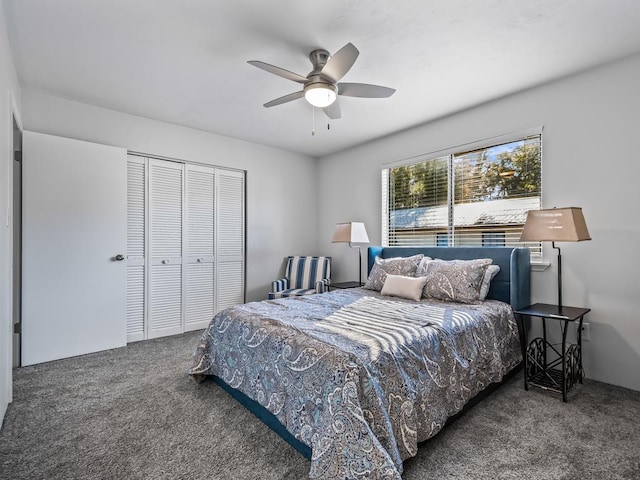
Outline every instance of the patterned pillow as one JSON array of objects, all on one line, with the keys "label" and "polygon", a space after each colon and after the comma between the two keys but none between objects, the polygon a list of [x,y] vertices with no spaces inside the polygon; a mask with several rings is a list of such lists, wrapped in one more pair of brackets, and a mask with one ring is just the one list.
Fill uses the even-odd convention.
[{"label": "patterned pillow", "polygon": [[423,291],[423,297],[462,303],[473,303],[478,301],[480,297],[480,291],[487,268],[492,263],[492,259],[460,260],[454,260],[448,261],[436,259],[429,262],[426,268],[427,283]]},{"label": "patterned pillow", "polygon": [[490,283],[493,278],[499,273],[500,269],[499,265],[489,265],[484,276],[480,290],[479,297],[479,301],[484,301],[488,294],[490,287]]},{"label": "patterned pillow", "polygon": [[407,276],[414,277],[418,264],[425,255],[420,254],[409,257],[398,257],[386,259],[382,259],[378,257],[375,258],[375,262],[372,268],[369,276],[363,288],[378,291],[382,290],[387,274]]},{"label": "patterned pillow", "polygon": [[415,275],[417,277],[422,277],[426,276],[426,274],[428,267],[429,263],[434,260],[430,257],[427,256],[422,258],[418,265]]}]

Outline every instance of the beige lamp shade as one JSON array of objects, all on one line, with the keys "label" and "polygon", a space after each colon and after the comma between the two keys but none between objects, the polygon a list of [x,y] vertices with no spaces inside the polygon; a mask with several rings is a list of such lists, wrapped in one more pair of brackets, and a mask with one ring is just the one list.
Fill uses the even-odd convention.
[{"label": "beige lamp shade", "polygon": [[567,242],[575,242],[591,240],[581,208],[575,207],[568,207],[566,208],[559,208],[535,210],[528,211],[526,221],[519,241],[538,241]]},{"label": "beige lamp shade", "polygon": [[333,234],[332,243],[369,243],[369,240],[364,223],[360,222],[349,222],[345,223],[337,223]]}]

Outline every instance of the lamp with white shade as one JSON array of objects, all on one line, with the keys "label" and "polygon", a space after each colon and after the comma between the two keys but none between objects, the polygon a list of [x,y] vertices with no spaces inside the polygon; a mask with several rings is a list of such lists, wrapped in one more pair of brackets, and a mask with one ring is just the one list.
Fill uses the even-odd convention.
[{"label": "lamp with white shade", "polygon": [[345,223],[337,223],[333,234],[332,243],[349,243],[349,246],[353,248],[358,248],[359,258],[358,278],[359,285],[362,285],[362,272],[361,267],[362,263],[360,245],[352,245],[355,244],[365,244],[369,243],[369,240],[364,223],[360,222],[349,222]]},{"label": "lamp with white shade", "polygon": [[558,208],[535,210],[528,211],[526,221],[519,241],[552,241],[552,248],[558,249],[558,307],[562,309],[562,280],[561,253],[560,248],[555,245],[555,242],[575,242],[591,240],[581,208],[575,207],[569,207],[565,208]]}]

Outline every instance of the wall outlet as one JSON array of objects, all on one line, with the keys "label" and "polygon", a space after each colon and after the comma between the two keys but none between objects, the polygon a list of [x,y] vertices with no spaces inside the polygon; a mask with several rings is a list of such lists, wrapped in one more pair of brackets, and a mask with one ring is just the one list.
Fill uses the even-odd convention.
[{"label": "wall outlet", "polygon": [[[589,328],[590,324],[586,322],[585,322],[583,323],[582,324],[582,340],[585,341],[590,341],[590,330]],[[579,323],[576,328],[576,335],[578,332],[579,327],[580,329]]]}]

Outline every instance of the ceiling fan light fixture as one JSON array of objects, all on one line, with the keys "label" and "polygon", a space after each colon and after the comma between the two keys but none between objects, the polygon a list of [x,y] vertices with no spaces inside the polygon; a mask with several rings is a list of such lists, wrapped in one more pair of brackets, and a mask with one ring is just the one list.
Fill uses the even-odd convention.
[{"label": "ceiling fan light fixture", "polygon": [[334,103],[337,97],[337,89],[334,85],[322,83],[315,83],[304,86],[304,95],[306,100],[313,106],[319,108],[324,108]]}]

